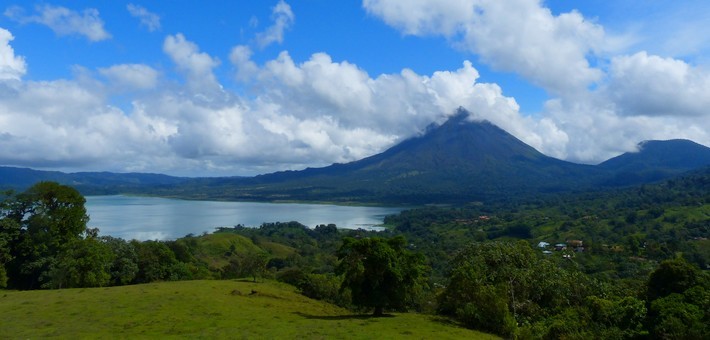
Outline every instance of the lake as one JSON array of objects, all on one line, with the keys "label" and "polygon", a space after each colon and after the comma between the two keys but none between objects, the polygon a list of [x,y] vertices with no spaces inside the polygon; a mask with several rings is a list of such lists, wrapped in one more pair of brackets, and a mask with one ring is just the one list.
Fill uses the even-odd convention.
[{"label": "lake", "polygon": [[149,197],[114,195],[116,196],[86,196],[86,207],[90,220],[87,226],[100,229],[100,235],[119,237],[124,239],[151,240],[175,239],[190,234],[200,235],[204,232],[212,232],[218,227],[230,227],[240,224],[250,227],[256,227],[266,222],[282,222],[297,221],[312,228],[320,224],[335,224],[340,228],[358,229],[357,228],[378,230],[378,225],[382,224],[385,216],[398,213],[406,208],[382,207],[345,206],[318,204],[197,201]]}]

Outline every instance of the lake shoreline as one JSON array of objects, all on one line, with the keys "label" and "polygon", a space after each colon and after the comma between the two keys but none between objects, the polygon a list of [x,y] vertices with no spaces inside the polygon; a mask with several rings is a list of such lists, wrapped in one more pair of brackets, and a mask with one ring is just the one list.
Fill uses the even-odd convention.
[{"label": "lake shoreline", "polygon": [[213,233],[217,228],[241,225],[249,227],[257,227],[265,223],[296,221],[312,228],[321,224],[334,224],[341,229],[357,229],[384,230],[383,222],[385,217],[410,208],[406,207],[395,207],[340,205],[327,203],[223,201],[209,200],[195,200],[154,196],[136,195],[86,195],[87,212],[90,216],[89,227],[99,228],[100,234],[127,239],[149,240],[156,239],[163,240],[179,238],[189,234]]}]

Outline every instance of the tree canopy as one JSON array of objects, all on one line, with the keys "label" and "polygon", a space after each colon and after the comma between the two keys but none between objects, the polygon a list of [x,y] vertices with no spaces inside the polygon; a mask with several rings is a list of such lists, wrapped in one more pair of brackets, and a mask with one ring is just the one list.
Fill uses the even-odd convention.
[{"label": "tree canopy", "polygon": [[400,236],[388,239],[374,237],[361,239],[345,238],[337,254],[339,261],[336,272],[343,275],[342,289],[350,289],[352,298],[352,303],[357,306],[374,308],[374,315],[381,316],[385,308],[400,309],[406,307],[408,301],[424,283],[426,269],[424,256],[407,250],[405,238]]},{"label": "tree canopy", "polygon": [[56,272],[58,256],[67,251],[68,247],[83,236],[89,218],[84,207],[85,199],[80,193],[71,187],[52,182],[39,182],[21,194],[7,196],[0,207],[2,233],[10,259],[6,264],[10,285],[17,288],[31,289],[43,285],[48,285]]},{"label": "tree canopy", "polygon": [[105,286],[111,282],[111,271],[116,255],[109,243],[98,237],[98,229],[87,229],[89,217],[84,206],[85,198],[74,188],[53,182],[39,182],[24,192],[17,194],[8,191],[0,203],[0,285],[18,289],[85,287]]}]

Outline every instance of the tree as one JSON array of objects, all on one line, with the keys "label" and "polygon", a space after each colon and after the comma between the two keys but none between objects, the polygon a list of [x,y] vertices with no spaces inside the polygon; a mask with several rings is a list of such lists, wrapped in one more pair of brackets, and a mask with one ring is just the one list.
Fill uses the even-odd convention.
[{"label": "tree", "polygon": [[686,300],[683,295],[676,293],[672,293],[669,295],[652,301],[649,311],[650,316],[649,329],[652,337],[660,339],[699,339],[706,338],[710,329],[707,325],[707,316],[704,320],[704,311],[697,305]]},{"label": "tree", "polygon": [[256,282],[258,277],[262,275],[266,270],[266,265],[269,259],[268,253],[260,250],[253,250],[255,251],[250,251],[240,257],[238,260],[239,265],[242,276],[249,276],[253,277],[253,281]]},{"label": "tree", "polygon": [[101,241],[107,245],[112,251],[114,260],[110,267],[111,281],[111,285],[125,285],[133,282],[139,270],[137,262],[138,261],[136,252],[133,244],[126,241],[120,238],[116,238],[109,236],[101,237]]},{"label": "tree", "polygon": [[[9,243],[10,254],[12,258],[7,265],[10,286],[17,288],[24,289],[38,288],[49,281],[51,267],[56,264],[57,256],[70,244],[74,241],[79,240],[86,231],[86,225],[89,218],[84,207],[85,199],[80,193],[71,187],[52,182],[39,182],[21,194],[9,197],[3,202],[3,234],[10,239]],[[7,229],[13,229],[9,234]]]},{"label": "tree", "polygon": [[703,338],[710,333],[710,306],[710,277],[680,257],[672,260],[663,261],[659,266],[649,277],[647,289],[648,302],[650,306],[647,321],[649,331],[654,338]]},{"label": "tree", "polygon": [[389,239],[375,238],[366,238],[358,240],[351,238],[344,238],[343,244],[337,252],[337,256],[339,260],[336,271],[339,275],[344,275],[340,290],[349,289],[351,293],[352,303],[357,306],[374,308],[373,315],[379,316],[383,315],[384,308],[393,308],[400,309],[406,307],[408,303],[425,282],[425,257],[418,253],[412,253],[405,248],[406,241],[403,237],[399,236]]},{"label": "tree", "polygon": [[20,232],[20,226],[15,220],[8,218],[0,218],[0,288],[6,288],[8,283],[8,275],[6,265],[13,259],[11,246],[16,240]]},{"label": "tree", "polygon": [[48,286],[52,288],[95,287],[101,287],[109,284],[111,277],[110,269],[113,262],[114,256],[109,246],[94,237],[86,237],[88,238],[75,240],[68,244],[58,256],[52,265],[49,273],[50,279]]},{"label": "tree", "polygon": [[[468,327],[495,333],[510,338],[519,330],[517,325],[529,325],[542,322],[553,317],[567,319],[564,315],[554,316],[565,308],[581,305],[593,290],[590,283],[583,274],[564,270],[548,259],[539,257],[526,241],[513,242],[499,242],[471,243],[457,254],[452,261],[449,281],[439,298],[439,312],[454,317]],[[566,321],[559,324],[566,325]]]},{"label": "tree", "polygon": [[691,264],[681,258],[663,261],[655,271],[651,273],[648,283],[648,297],[649,301],[666,296],[673,293],[682,293],[689,288],[693,287],[698,283],[700,276],[700,271]]},{"label": "tree", "polygon": [[515,319],[518,315],[520,308],[531,304],[532,295],[544,296],[548,282],[543,280],[538,282],[539,288],[534,290],[530,289],[530,281],[536,270],[548,269],[548,266],[535,267],[536,258],[530,246],[524,241],[516,243],[498,242],[472,243],[457,254],[452,263],[452,267],[450,281],[440,298],[440,312],[457,318],[468,327],[484,330],[510,337],[515,329]]},{"label": "tree", "polygon": [[179,269],[179,264],[173,252],[164,242],[156,241],[151,241],[139,242],[134,240],[130,242],[136,252],[137,258],[138,271],[134,280],[139,283],[145,283],[157,281],[166,281],[179,279],[180,274]]}]

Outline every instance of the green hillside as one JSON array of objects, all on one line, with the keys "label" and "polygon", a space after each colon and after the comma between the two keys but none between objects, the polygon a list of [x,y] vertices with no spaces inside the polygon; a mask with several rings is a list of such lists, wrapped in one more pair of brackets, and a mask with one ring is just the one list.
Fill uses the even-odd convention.
[{"label": "green hillside", "polygon": [[413,338],[422,339],[492,339],[494,336],[458,327],[436,317],[410,313],[394,314],[390,317],[378,318],[353,314],[348,310],[323,302],[309,299],[297,293],[292,286],[270,282],[257,283],[234,281],[182,281],[104,288],[33,291],[4,291],[0,297],[0,327],[4,338],[137,338],[177,337],[194,338],[266,338],[289,339],[301,338],[314,339],[332,338],[365,339]]}]

